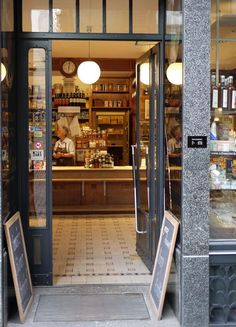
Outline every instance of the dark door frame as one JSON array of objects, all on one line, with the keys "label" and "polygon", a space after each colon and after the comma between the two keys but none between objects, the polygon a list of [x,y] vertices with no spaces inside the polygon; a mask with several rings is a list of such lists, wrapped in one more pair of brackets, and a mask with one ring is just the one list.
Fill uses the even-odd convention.
[{"label": "dark door frame", "polygon": [[[18,152],[19,203],[19,208],[24,218],[23,223],[26,235],[26,242],[28,246],[29,256],[31,267],[31,271],[33,278],[33,283],[39,285],[52,285],[52,218],[48,219],[47,223],[49,236],[44,234],[47,240],[45,243],[47,247],[51,243],[51,249],[43,253],[47,253],[48,257],[44,258],[48,268],[40,270],[32,264],[33,255],[31,237],[42,237],[46,229],[40,231],[37,229],[29,229],[27,207],[28,209],[28,190],[26,185],[28,185],[28,167],[24,158],[28,158],[28,133],[26,137],[28,119],[26,112],[22,120],[22,108],[28,108],[28,99],[25,95],[27,91],[25,87],[28,83],[26,79],[29,72],[24,72],[27,66],[27,62],[22,52],[22,45],[26,45],[34,47],[42,47],[43,44],[48,52],[46,71],[47,89],[47,108],[51,107],[50,95],[51,85],[51,40],[95,40],[126,41],[155,41],[160,43],[159,91],[158,100],[159,104],[164,108],[164,89],[165,41],[173,40],[173,36],[165,36],[165,1],[159,1],[159,34],[135,34],[131,33],[123,34],[106,33],[106,29],[103,29],[103,33],[55,33],[51,32],[47,33],[22,32],[22,22],[20,18],[16,22],[16,36],[18,48],[18,56],[20,64],[18,67]],[[164,167],[164,157],[159,156],[164,153],[164,143],[158,147],[157,157],[163,158],[159,163],[159,168],[157,178],[160,188],[156,198],[156,203],[158,210],[157,216],[159,217],[157,225],[158,230],[157,233],[158,236],[162,220],[164,207],[163,199],[164,199],[164,182],[164,171],[160,172]],[[51,162],[47,161],[47,217],[51,217],[52,213],[52,205],[51,166]],[[162,109],[162,114],[158,116],[160,127],[158,131],[158,137],[159,143],[162,139],[164,134],[164,125],[162,117],[165,117]],[[51,136],[49,132],[47,134],[47,158],[51,155]],[[16,6],[17,13],[22,13],[22,6],[21,1],[17,1]],[[47,110],[47,124],[51,123],[51,117],[48,113],[52,110]],[[52,0],[50,0],[50,18],[52,10]],[[21,142],[23,134],[25,137]],[[155,91],[153,86],[152,93]],[[151,262],[151,268],[153,259]]]},{"label": "dark door frame", "polygon": [[[25,40],[21,42],[21,47],[18,51],[18,57],[21,64],[18,67],[18,85],[17,92],[18,106],[17,119],[18,123],[17,130],[17,137],[18,175],[18,185],[19,189],[18,194],[19,198],[18,202],[23,224],[32,278],[34,285],[52,285],[52,221],[51,217],[52,213],[51,179],[52,181],[51,164],[51,144],[52,140],[51,135],[51,111],[51,73],[52,69],[51,60],[51,41],[34,40]],[[29,132],[28,91],[28,50],[34,48],[41,48],[45,49],[46,57],[45,69],[46,89],[46,142],[47,146],[46,155],[46,227],[38,228],[33,228],[29,226],[29,173],[28,165],[29,151]],[[40,247],[39,252],[41,260],[41,264],[37,263],[34,264],[34,259],[36,248],[34,240],[38,239]]]}]

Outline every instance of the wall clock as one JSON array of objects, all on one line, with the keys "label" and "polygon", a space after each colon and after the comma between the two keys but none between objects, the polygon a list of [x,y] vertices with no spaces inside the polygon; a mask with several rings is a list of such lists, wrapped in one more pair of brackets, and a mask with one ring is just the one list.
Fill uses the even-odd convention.
[{"label": "wall clock", "polygon": [[61,71],[63,75],[67,77],[71,77],[75,75],[76,75],[77,70],[77,66],[75,62],[71,60],[67,60],[65,61],[64,61],[61,67]]}]

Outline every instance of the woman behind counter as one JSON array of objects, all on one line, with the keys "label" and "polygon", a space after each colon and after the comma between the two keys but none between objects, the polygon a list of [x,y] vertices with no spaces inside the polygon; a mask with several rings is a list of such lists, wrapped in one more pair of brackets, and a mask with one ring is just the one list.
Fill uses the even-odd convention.
[{"label": "woman behind counter", "polygon": [[182,143],[182,134],[180,125],[178,125],[173,127],[171,133],[173,137],[170,139],[169,140],[167,144],[168,152],[169,157],[170,165],[175,166],[181,166],[181,161]]},{"label": "woman behind counter", "polygon": [[74,166],[75,150],[74,142],[70,139],[67,137],[68,133],[69,132],[67,127],[64,126],[57,129],[57,135],[59,138],[54,147],[53,157],[56,161],[56,165],[59,166]]}]

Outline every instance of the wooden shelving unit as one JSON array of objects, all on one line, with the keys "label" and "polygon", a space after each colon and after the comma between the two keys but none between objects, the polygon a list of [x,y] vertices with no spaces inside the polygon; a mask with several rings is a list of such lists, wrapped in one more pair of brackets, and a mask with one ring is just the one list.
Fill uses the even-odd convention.
[{"label": "wooden shelving unit", "polygon": [[131,98],[130,91],[130,78],[103,78],[93,85],[91,101],[92,103],[92,125],[94,129],[107,130],[108,138],[107,147],[109,153],[114,155],[116,165],[129,165],[129,150],[130,146],[129,133],[129,124],[130,102]]}]

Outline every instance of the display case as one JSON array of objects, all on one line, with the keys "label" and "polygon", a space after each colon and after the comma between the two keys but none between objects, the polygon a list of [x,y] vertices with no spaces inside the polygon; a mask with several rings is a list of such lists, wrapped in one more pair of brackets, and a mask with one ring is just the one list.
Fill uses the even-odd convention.
[{"label": "display case", "polygon": [[210,169],[209,173],[210,183],[210,211],[209,215],[210,231],[210,238],[213,240],[230,240],[235,239],[236,233],[236,160],[236,73],[236,61],[232,51],[236,46],[236,39],[231,30],[236,27],[235,18],[232,19],[236,13],[235,5],[233,6],[232,1],[212,1],[212,29],[211,78],[211,106],[210,139]]}]

